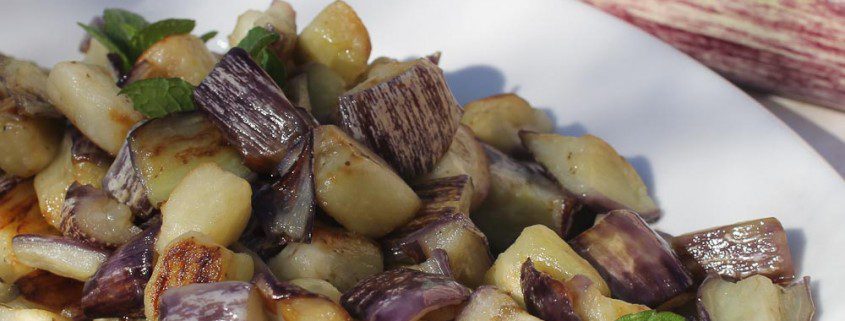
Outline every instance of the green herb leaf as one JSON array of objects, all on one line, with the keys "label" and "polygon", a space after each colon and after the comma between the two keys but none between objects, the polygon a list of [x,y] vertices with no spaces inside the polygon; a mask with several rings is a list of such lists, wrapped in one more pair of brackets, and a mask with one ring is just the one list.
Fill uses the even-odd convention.
[{"label": "green herb leaf", "polygon": [[132,68],[132,64],[129,58],[122,48],[115,43],[98,28],[80,23],[77,24],[84,29],[93,39],[95,39],[108,49],[110,53],[116,54],[120,60],[121,67],[119,66],[122,72],[128,72]]},{"label": "green herb leaf", "polygon": [[280,36],[276,33],[268,30],[262,27],[255,27],[250,29],[246,36],[236,46],[242,48],[248,52],[254,57],[270,45],[280,39]]},{"label": "green herb leaf", "polygon": [[247,34],[238,44],[237,46],[247,51],[252,57],[274,80],[282,88],[286,78],[286,72],[284,64],[269,48],[270,45],[280,40],[280,36],[276,33],[261,27],[253,27]]},{"label": "green herb leaf", "polygon": [[120,91],[120,94],[126,95],[132,100],[134,108],[144,115],[150,118],[159,118],[175,112],[191,111],[196,109],[193,99],[193,94],[194,86],[187,82],[179,78],[152,78],[134,82],[127,85]]},{"label": "green herb leaf", "polygon": [[188,19],[166,19],[150,24],[139,31],[131,38],[131,44],[136,57],[155,43],[170,35],[191,33],[195,26],[195,21]]},{"label": "green herb leaf", "polygon": [[685,318],[677,314],[670,312],[659,312],[652,310],[649,310],[636,313],[623,316],[615,321],[686,321]]},{"label": "green herb leaf", "polygon": [[200,36],[200,39],[204,42],[206,42],[215,37],[218,33],[217,31],[212,30]]},{"label": "green herb leaf", "polygon": [[142,16],[123,9],[105,9],[103,13],[103,30],[106,35],[125,50],[129,50],[131,40],[138,31],[150,25]]}]

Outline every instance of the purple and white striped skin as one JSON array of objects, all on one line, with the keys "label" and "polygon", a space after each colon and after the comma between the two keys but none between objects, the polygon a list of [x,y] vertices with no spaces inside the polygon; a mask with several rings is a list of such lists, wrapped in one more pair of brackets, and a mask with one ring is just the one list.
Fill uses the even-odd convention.
[{"label": "purple and white striped skin", "polygon": [[452,279],[442,275],[431,274],[404,268],[397,268],[367,278],[358,283],[354,288],[342,295],[341,303],[352,316],[358,319],[368,321],[408,321],[417,320],[429,312],[446,307],[460,304],[469,298],[470,290]]},{"label": "purple and white striped skin", "polygon": [[64,237],[49,235],[21,234],[12,238],[12,250],[20,262],[30,266],[48,271],[54,274],[83,281],[89,279],[99,268],[110,254],[110,252],[93,246],[84,242]]},{"label": "purple and white striped skin", "polygon": [[87,317],[98,318],[133,316],[143,317],[144,307],[144,289],[152,274],[155,251],[155,245],[160,227],[160,221],[156,221],[144,231],[136,235],[128,242],[121,246],[102,264],[97,272],[84,286],[81,307]]},{"label": "purple and white striped skin", "polygon": [[260,296],[255,286],[250,283],[235,281],[191,284],[167,290],[161,297],[159,305],[159,321],[261,321],[266,320]]},{"label": "purple and white striped skin", "polygon": [[311,121],[303,118],[300,113],[286,97],[270,76],[252,60],[246,51],[236,47],[227,52],[209,74],[194,91],[194,99],[198,106],[221,131],[229,143],[237,149],[244,158],[246,166],[258,173],[284,176],[294,164],[303,150],[303,142],[310,134]]},{"label": "purple and white striped skin", "polygon": [[627,210],[616,210],[608,213],[591,228],[569,241],[572,248],[593,265],[608,283],[614,296],[624,301],[652,306],[658,305],[678,295],[694,284],[690,273],[667,243],[651,229],[638,214]]},{"label": "purple and white striped skin", "polygon": [[132,214],[128,207],[109,197],[105,192],[90,185],[82,185],[75,182],[68,188],[62,210],[62,218],[60,226],[63,235],[105,249],[113,249],[126,242],[135,234],[142,231],[132,223]]},{"label": "purple and white striped skin", "polygon": [[71,147],[71,157],[72,163],[76,166],[78,166],[82,163],[90,163],[99,167],[105,167],[112,163],[113,159],[110,155],[95,144],[78,130],[74,128],[70,131],[72,144]]},{"label": "purple and white striped skin", "polygon": [[18,183],[22,181],[22,179],[13,175],[7,174],[0,170],[0,197],[6,192],[10,190],[15,187]]},{"label": "purple and white striped skin", "polygon": [[459,125],[461,114],[461,110],[446,82],[441,69],[425,57],[415,61],[411,67],[393,78],[368,88],[356,88],[339,97],[340,125],[348,134],[369,147],[391,165],[403,178],[415,177],[430,172],[448,149]]},{"label": "purple and white striped skin", "polygon": [[[126,140],[120,149],[114,161],[103,179],[102,186],[105,191],[115,199],[120,202],[129,206],[136,218],[142,219],[146,219],[152,216],[155,209],[153,205],[147,197],[147,190],[144,184],[141,174],[136,168],[131,148],[130,141]],[[127,137],[131,137],[135,131],[146,122],[140,122],[128,132]]]},{"label": "purple and white striped skin", "polygon": [[767,279],[761,276],[755,276],[751,278],[735,282],[714,274],[709,274],[699,288],[696,295],[697,321],[731,321],[739,319],[745,320],[753,316],[759,316],[758,320],[767,320],[774,319],[782,321],[812,321],[815,313],[815,308],[810,287],[810,277],[806,276],[789,285],[781,286],[768,281],[764,283],[758,281]]},{"label": "purple and white striped skin", "polygon": [[554,279],[547,274],[537,270],[534,266],[533,262],[528,258],[521,268],[521,272],[520,281],[527,311],[533,315],[545,321],[581,321],[581,319],[576,313],[573,306],[573,298],[574,294],[570,293],[563,282]]},{"label": "purple and white striped skin", "polygon": [[757,274],[767,276],[776,283],[788,283],[794,279],[795,273],[792,256],[787,240],[787,235],[779,221],[773,217],[737,223],[685,234],[672,238],[671,243],[679,256],[693,273],[698,280],[703,280],[707,274],[714,273],[732,279],[742,279]]}]

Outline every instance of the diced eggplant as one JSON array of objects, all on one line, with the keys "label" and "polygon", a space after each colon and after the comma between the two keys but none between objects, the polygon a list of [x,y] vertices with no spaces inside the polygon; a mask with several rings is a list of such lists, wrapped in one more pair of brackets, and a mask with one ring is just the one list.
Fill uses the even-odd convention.
[{"label": "diced eggplant", "polygon": [[229,281],[200,284],[191,284],[176,288],[169,289],[162,295],[160,303],[160,315],[159,320],[164,321],[263,321],[267,320],[263,309],[261,296],[255,286],[245,282]]},{"label": "diced eggplant", "polygon": [[447,276],[431,274],[409,269],[399,268],[375,275],[363,280],[352,289],[341,296],[341,303],[353,317],[366,321],[375,321],[386,320],[403,321],[424,320],[427,314],[463,304],[470,295],[470,290]]},{"label": "diced eggplant", "polygon": [[152,45],[142,53],[129,73],[126,83],[149,78],[180,78],[195,86],[199,84],[213,68],[217,60],[213,53],[208,49],[203,41],[197,37],[189,34],[179,34],[168,36]]},{"label": "diced eggplant", "polygon": [[[468,209],[469,202],[461,200],[461,192],[467,190],[468,176],[439,179],[440,184],[429,184],[418,189],[418,193],[423,200],[423,205],[416,217],[407,224],[394,231],[381,240],[388,264],[406,264],[420,263],[427,259],[435,249],[442,249],[448,253],[452,271],[456,280],[470,287],[475,287],[481,284],[484,274],[493,262],[489,252],[487,240],[483,233],[476,227],[463,209]],[[450,196],[457,196],[457,201]]]},{"label": "diced eggplant", "polygon": [[521,321],[542,321],[524,310],[507,294],[492,286],[482,286],[475,290],[471,296],[467,305],[455,320],[458,321],[494,321],[498,320]]},{"label": "diced eggplant", "polygon": [[717,275],[709,275],[698,290],[697,299],[699,318],[703,321],[731,321],[735,320],[754,321],[809,321],[813,319],[815,308],[809,286],[809,277],[805,277],[794,284],[784,287],[773,284],[769,278],[761,275],[755,275],[735,283],[724,279]]},{"label": "diced eggplant", "polygon": [[698,280],[703,280],[707,273],[715,273],[725,277],[738,280],[757,274],[766,276],[778,283],[786,283],[795,278],[795,272],[791,253],[787,240],[787,236],[780,222],[775,217],[743,222],[685,234],[672,238],[671,243],[681,259],[694,274]]},{"label": "diced eggplant", "polygon": [[347,311],[333,300],[325,296],[311,292],[291,283],[279,281],[270,270],[257,256],[253,255],[256,267],[252,283],[256,285],[264,298],[265,307],[277,320],[294,321],[324,320],[329,321],[352,321]]},{"label": "diced eggplant", "polygon": [[417,215],[420,216],[431,213],[458,213],[469,216],[471,204],[473,197],[472,181],[468,175],[459,175],[455,176],[427,180],[412,186],[424,204]]},{"label": "diced eggplant", "polygon": [[339,97],[340,122],[345,131],[357,140],[370,147],[390,164],[404,177],[413,178],[430,172],[446,152],[451,144],[460,121],[461,110],[445,80],[441,69],[426,59],[419,59],[408,65],[401,73],[386,79],[370,78]]},{"label": "diced eggplant", "polygon": [[603,216],[594,226],[570,241],[573,248],[583,257],[593,264],[608,283],[614,296],[625,301],[653,306],[658,305],[682,293],[693,285],[692,276],[665,240],[655,233],[638,214],[627,210],[614,210]]},{"label": "diced eggplant", "polygon": [[12,240],[12,249],[16,257],[24,264],[51,272],[58,275],[67,277],[82,281],[86,281],[93,276],[110,253],[106,251],[72,239],[49,235],[22,234],[15,236]]},{"label": "diced eggplant", "polygon": [[420,181],[462,175],[468,175],[472,180],[473,195],[471,200],[472,204],[471,209],[475,210],[483,203],[487,196],[490,189],[490,165],[483,147],[476,139],[472,131],[465,126],[459,126],[451,144],[445,155],[438,162],[432,171],[418,179]]},{"label": "diced eggplant", "polygon": [[229,143],[241,153],[247,166],[258,173],[282,175],[286,174],[301,153],[307,136],[311,135],[310,122],[302,117],[299,112],[287,99],[271,77],[252,60],[247,52],[240,48],[232,48],[194,91],[194,99],[199,107],[223,133]]},{"label": "diced eggplant", "polygon": [[76,280],[64,277],[42,270],[36,270],[17,280],[14,284],[21,297],[32,303],[49,308],[50,310],[59,311],[68,306],[78,303],[82,295],[83,282]]},{"label": "diced eggplant", "polygon": [[314,62],[303,67],[303,73],[307,82],[307,87],[308,99],[311,105],[311,112],[317,120],[324,124],[338,124],[340,119],[338,105],[338,99],[345,91],[347,87],[347,82],[336,72],[325,65]]},{"label": "diced eggplant", "polygon": [[76,129],[72,129],[68,131],[71,138],[71,147],[70,151],[74,180],[83,185],[90,185],[98,189],[102,187],[102,181],[114,159],[106,152],[100,148]]},{"label": "diced eggplant", "polygon": [[115,84],[109,73],[100,67],[76,62],[62,62],[53,67],[47,82],[47,87],[50,100],[85,136],[111,155],[116,155],[120,148],[126,135],[135,123],[143,119],[142,115],[134,109],[131,100],[124,95],[118,95],[120,89]]},{"label": "diced eggplant", "polygon": [[618,209],[629,209],[638,213],[649,222],[656,221],[660,216],[660,210],[648,194],[647,188],[634,168],[607,143],[599,138],[591,135],[576,137],[528,132],[522,132],[521,136],[525,147],[530,151],[536,161],[542,165],[554,176],[565,191],[577,197],[594,212],[601,213]]},{"label": "diced eggplant", "polygon": [[0,305],[0,321],[70,321],[70,320],[60,315],[53,312],[41,309],[31,308],[14,308]]},{"label": "diced eggplant", "polygon": [[321,126],[315,131],[314,172],[317,187],[316,194],[318,203],[325,212],[348,230],[373,238],[381,237],[397,227],[403,225],[411,219],[420,207],[421,202],[412,189],[379,157],[334,125]]},{"label": "diced eggplant", "polygon": [[134,236],[127,242],[118,248],[100,267],[83,288],[84,295],[81,299],[81,308],[85,315],[93,318],[135,316],[143,316],[144,293],[145,287],[151,276],[153,268],[153,260],[155,252],[154,246],[160,227],[160,223],[149,227],[141,233]]},{"label": "diced eggplant", "polygon": [[312,106],[310,101],[308,85],[308,75],[303,73],[288,79],[285,83],[283,90],[286,96],[294,106],[300,107],[313,114]]},{"label": "diced eggplant", "polygon": [[597,288],[590,279],[582,275],[577,275],[569,279],[565,284],[566,290],[571,296],[574,309],[576,313],[582,321],[614,321],[626,315],[651,310],[647,307],[642,305],[629,303],[624,301],[610,298],[603,295]]},{"label": "diced eggplant", "polygon": [[7,283],[13,283],[19,278],[33,271],[32,267],[20,261],[12,249],[12,240],[16,235],[33,233],[40,234],[57,233],[46,221],[39,211],[38,202],[31,180],[27,180],[18,183],[5,193],[0,194],[0,258],[0,279]]},{"label": "diced eggplant", "polygon": [[300,287],[310,292],[324,296],[332,300],[333,302],[338,303],[341,295],[341,293],[337,288],[327,281],[321,279],[311,278],[299,278],[288,281],[292,284]]},{"label": "diced eggplant", "polygon": [[534,267],[533,263],[529,257],[522,266],[520,280],[526,307],[530,313],[546,321],[581,321],[581,318],[577,315],[573,306],[573,295],[566,287],[564,282],[554,279],[548,274],[539,271]]},{"label": "diced eggplant", "polygon": [[231,280],[238,281],[246,281],[252,278],[254,267],[253,259],[249,255],[233,252],[222,246],[214,243],[211,239],[197,232],[188,232],[171,242],[160,254],[149,281],[146,285],[144,292],[144,308],[145,316],[150,320],[158,320],[160,308],[159,303],[162,295],[169,289],[196,283],[204,283],[219,282]]},{"label": "diced eggplant", "polygon": [[143,220],[151,217],[155,209],[147,196],[146,188],[140,171],[136,170],[133,159],[132,151],[129,142],[125,142],[118,153],[115,159],[102,181],[103,190],[119,202],[128,206],[137,218]]},{"label": "diced eggplant", "polygon": [[263,230],[264,235],[271,240],[276,240],[278,244],[282,245],[289,242],[309,242],[312,236],[313,222],[316,215],[316,201],[313,168],[313,135],[305,137],[304,147],[297,160],[288,172],[279,178],[271,178],[271,182],[257,189],[253,198],[253,213]]},{"label": "diced eggplant", "polygon": [[404,266],[407,268],[421,271],[426,273],[443,275],[449,277],[454,278],[454,274],[452,270],[448,254],[445,250],[437,248],[433,250],[425,261],[416,265]]},{"label": "diced eggplant", "polygon": [[89,185],[80,185],[74,182],[68,189],[62,211],[61,231],[66,236],[102,248],[114,248],[125,243],[134,235],[142,231],[132,223],[132,212],[126,205],[122,204],[111,198],[104,192]]},{"label": "diced eggplant", "polygon": [[353,9],[343,1],[335,1],[327,6],[303,29],[298,38],[295,48],[295,59],[300,63],[313,61],[326,65],[342,76],[346,83],[351,84],[366,70],[371,48],[369,33],[363,23]]},{"label": "diced eggplant", "polygon": [[562,237],[566,236],[581,206],[574,197],[566,195],[554,181],[549,178],[533,164],[517,162],[501,152],[485,144],[485,152],[490,161],[490,187],[489,194],[480,208],[472,213],[472,218],[489,239],[494,253],[498,253],[509,247],[526,227],[538,224],[546,226]]},{"label": "diced eggplant", "polygon": [[9,105],[14,106],[17,114],[28,116],[40,116],[54,118],[60,118],[61,114],[48,102],[47,85],[48,71],[29,61],[20,60],[4,55],[0,52],[0,106],[4,106]]},{"label": "diced eggplant", "polygon": [[156,248],[159,254],[172,241],[187,232],[192,231],[199,232],[210,238],[213,242],[226,246],[236,241],[244,230],[251,214],[251,202],[252,192],[250,184],[242,178],[224,170],[214,163],[204,163],[191,170],[176,186],[162,209],[162,226],[157,241]]},{"label": "diced eggplant", "polygon": [[596,288],[601,294],[609,295],[610,291],[607,285],[593,266],[581,257],[551,229],[541,225],[535,225],[526,228],[509,248],[498,256],[495,262],[485,276],[485,284],[497,286],[501,290],[511,295],[521,306],[525,306],[520,279],[522,264],[529,258],[534,261],[537,269],[549,274],[553,278],[559,280],[567,280],[576,275],[583,275],[593,282]]},{"label": "diced eggplant", "polygon": [[12,190],[19,183],[24,180],[19,177],[6,173],[0,170],[0,198],[8,191]]},{"label": "diced eggplant", "polygon": [[270,46],[274,53],[283,61],[290,57],[297,40],[296,13],[290,4],[284,1],[278,0],[273,0],[268,9],[262,12],[255,10],[249,10],[238,16],[237,22],[233,31],[228,37],[229,44],[232,46],[238,45],[253,27],[262,27],[275,32],[279,34],[280,38],[279,42]]},{"label": "diced eggplant", "polygon": [[521,156],[526,154],[518,133],[523,130],[544,133],[549,133],[553,131],[553,123],[547,114],[542,110],[533,108],[526,100],[515,94],[500,94],[473,101],[465,105],[461,123],[471,128],[477,137],[482,141],[509,155]]},{"label": "diced eggplant", "polygon": [[275,275],[284,280],[288,280],[306,277],[326,280],[342,292],[351,288],[362,279],[383,271],[382,255],[378,245],[365,237],[339,229],[319,226],[314,229],[311,243],[290,243],[276,256],[269,260],[268,264]]},{"label": "diced eggplant", "polygon": [[7,107],[0,97],[0,149],[0,170],[10,174],[24,178],[33,176],[49,165],[60,148],[63,124],[60,120],[42,117],[21,115],[11,105]]}]

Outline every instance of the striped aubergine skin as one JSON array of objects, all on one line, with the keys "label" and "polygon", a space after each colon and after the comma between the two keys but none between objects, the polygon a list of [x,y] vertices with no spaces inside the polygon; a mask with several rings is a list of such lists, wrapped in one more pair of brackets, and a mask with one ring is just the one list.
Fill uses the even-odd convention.
[{"label": "striped aubergine skin", "polygon": [[368,146],[383,158],[403,177],[415,177],[430,172],[448,149],[458,127],[461,115],[461,110],[446,82],[441,69],[426,59],[418,59],[410,68],[391,79],[365,89],[349,91],[339,98],[341,127],[354,138]]},{"label": "striped aubergine skin", "polygon": [[563,282],[555,279],[549,275],[536,269],[530,258],[523,263],[521,269],[520,282],[524,297],[527,310],[533,315],[537,316],[546,321],[581,321],[581,319],[576,313],[573,305],[573,301],[576,294],[569,290]]},{"label": "striped aubergine skin", "polygon": [[631,23],[677,48],[731,80],[745,86],[845,111],[845,11],[845,5],[834,1],[813,0],[807,1],[776,0],[772,1],[652,0],[584,0],[584,1]]}]

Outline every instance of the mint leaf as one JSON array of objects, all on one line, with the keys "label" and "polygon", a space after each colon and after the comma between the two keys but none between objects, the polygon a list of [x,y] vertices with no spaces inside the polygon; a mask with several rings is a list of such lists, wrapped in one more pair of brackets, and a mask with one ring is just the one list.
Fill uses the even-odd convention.
[{"label": "mint leaf", "polygon": [[280,36],[276,33],[261,27],[253,27],[247,34],[238,44],[237,46],[247,51],[256,63],[269,74],[280,87],[283,87],[286,77],[286,72],[284,64],[270,49],[269,46],[280,40]]},{"label": "mint leaf", "polygon": [[615,321],[687,321],[684,317],[671,312],[659,312],[652,310],[649,310],[636,313],[623,316]]},{"label": "mint leaf", "polygon": [[201,35],[199,38],[204,42],[206,42],[215,37],[218,33],[218,32],[213,30]]},{"label": "mint leaf", "polygon": [[155,43],[170,35],[191,33],[195,26],[195,21],[188,19],[166,19],[151,24],[138,31],[131,39],[131,46],[133,50],[133,56],[137,57],[140,54]]},{"label": "mint leaf", "polygon": [[95,39],[108,49],[110,53],[116,54],[120,61],[120,68],[122,72],[128,72],[132,68],[132,64],[129,58],[124,50],[119,46],[115,43],[98,28],[80,23],[77,24],[84,29],[93,39]]},{"label": "mint leaf", "polygon": [[246,36],[236,46],[242,48],[248,52],[254,57],[270,45],[280,39],[280,36],[276,33],[268,30],[262,27],[255,27],[250,29]]},{"label": "mint leaf", "polygon": [[130,41],[138,31],[144,28],[149,24],[142,16],[123,9],[105,9],[103,13],[103,30],[106,35],[125,50],[130,49]]},{"label": "mint leaf", "polygon": [[134,108],[144,115],[150,118],[159,118],[175,112],[191,111],[196,109],[193,99],[193,94],[194,86],[187,82],[179,78],[152,78],[134,82],[125,86],[119,93],[127,96],[132,100]]}]

